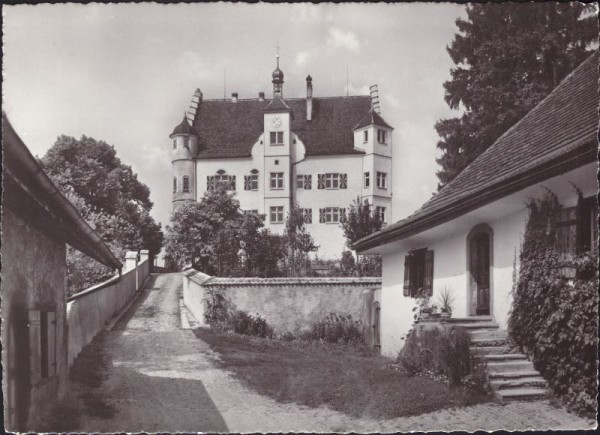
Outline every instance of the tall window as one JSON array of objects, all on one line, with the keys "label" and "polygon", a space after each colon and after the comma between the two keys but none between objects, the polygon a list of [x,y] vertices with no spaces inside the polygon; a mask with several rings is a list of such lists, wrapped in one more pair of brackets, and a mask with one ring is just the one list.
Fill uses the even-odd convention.
[{"label": "tall window", "polygon": [[187,176],[183,176],[183,184],[182,191],[185,193],[189,193],[190,189],[189,182],[189,176],[185,175]]},{"label": "tall window", "polygon": [[377,137],[378,143],[382,144],[386,144],[386,131],[377,129]]},{"label": "tall window", "polygon": [[364,186],[365,188],[369,188],[370,186],[370,172],[365,172],[364,175]]},{"label": "tall window", "polygon": [[284,173],[282,172],[272,172],[270,175],[270,186],[271,190],[276,190],[283,189],[284,187]]},{"label": "tall window", "polygon": [[282,206],[271,206],[270,209],[270,222],[273,223],[283,223],[284,219],[284,207]]},{"label": "tall window", "polygon": [[176,149],[177,146],[176,139],[175,137],[173,140],[173,149]]},{"label": "tall window", "polygon": [[432,291],[433,275],[433,250],[421,249],[412,251],[405,257],[404,268],[404,281],[403,292],[404,296],[416,297],[420,294],[432,296]]},{"label": "tall window", "polygon": [[386,189],[387,187],[387,174],[383,172],[377,172],[377,187],[382,189]]},{"label": "tall window", "polygon": [[368,140],[368,130],[365,130],[363,133],[363,142],[367,142]]},{"label": "tall window", "polygon": [[173,177],[173,193],[177,192],[177,178],[175,177]]},{"label": "tall window", "polygon": [[283,132],[279,131],[280,132],[270,132],[270,144],[273,145],[282,145],[284,144],[283,137]]},{"label": "tall window", "polygon": [[297,175],[296,178],[296,186],[299,190],[300,189],[304,188],[304,175]]},{"label": "tall window", "polygon": [[325,188],[328,189],[338,189],[339,187],[339,174],[337,173],[329,173],[325,174]]},{"label": "tall window", "polygon": [[258,174],[252,174],[250,175],[244,176],[244,190],[249,191],[254,191],[258,190]]},{"label": "tall window", "polygon": [[380,220],[385,223],[386,221],[385,217],[386,207],[377,206],[376,208],[376,212]]},{"label": "tall window", "polygon": [[189,148],[189,137],[185,136],[183,138],[183,144],[184,148]]}]

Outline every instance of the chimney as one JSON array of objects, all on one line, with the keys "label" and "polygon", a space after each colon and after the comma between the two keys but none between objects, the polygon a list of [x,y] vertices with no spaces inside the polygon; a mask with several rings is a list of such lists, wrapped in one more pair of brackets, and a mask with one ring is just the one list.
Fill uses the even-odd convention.
[{"label": "chimney", "polygon": [[259,92],[259,98],[258,96],[259,101],[262,101],[260,102],[264,101],[265,93],[263,92]]},{"label": "chimney", "polygon": [[307,117],[307,121],[311,121],[312,119],[312,95],[313,91],[312,84],[312,79],[310,75],[308,75],[306,79],[307,85],[307,94],[306,101],[307,105],[306,109]]},{"label": "chimney", "polygon": [[238,93],[236,92],[231,94],[231,101],[235,103],[238,101]]}]

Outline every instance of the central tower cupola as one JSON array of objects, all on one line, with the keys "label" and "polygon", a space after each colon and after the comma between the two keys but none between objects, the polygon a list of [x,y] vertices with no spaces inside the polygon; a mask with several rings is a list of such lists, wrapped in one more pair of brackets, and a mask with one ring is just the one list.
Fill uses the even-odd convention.
[{"label": "central tower cupola", "polygon": [[273,94],[273,99],[277,95],[283,98],[283,90],[284,76],[283,72],[279,67],[279,52],[276,56],[277,61],[277,65],[276,69],[272,72]]}]

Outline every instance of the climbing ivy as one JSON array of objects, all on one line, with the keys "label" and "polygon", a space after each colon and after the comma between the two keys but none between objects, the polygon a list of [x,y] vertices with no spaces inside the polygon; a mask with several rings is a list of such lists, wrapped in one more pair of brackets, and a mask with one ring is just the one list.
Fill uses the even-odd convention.
[{"label": "climbing ivy", "polygon": [[580,254],[567,265],[576,269],[576,278],[570,283],[561,273],[565,265],[559,261],[555,222],[560,205],[553,195],[549,194],[541,200],[531,200],[528,205],[529,215],[520,255],[520,268],[513,290],[513,304],[508,323],[508,330],[511,340],[531,356],[535,366],[549,383],[552,390],[577,412],[585,414],[596,413],[598,330],[597,257],[590,253]]}]

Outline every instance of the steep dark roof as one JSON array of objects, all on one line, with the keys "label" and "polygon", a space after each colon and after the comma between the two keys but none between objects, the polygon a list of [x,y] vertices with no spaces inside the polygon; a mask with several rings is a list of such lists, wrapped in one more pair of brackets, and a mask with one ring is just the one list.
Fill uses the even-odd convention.
[{"label": "steep dark roof", "polygon": [[596,160],[598,121],[598,64],[599,54],[595,52],[553,90],[549,95],[467,167],[453,180],[412,215],[356,242],[354,246],[359,251],[371,248],[421,232],[538,182]]},{"label": "steep dark roof", "polygon": [[[312,121],[306,121],[306,98],[285,98],[285,103],[294,113],[291,128],[305,145],[307,156],[334,154],[362,154],[362,151],[354,149],[353,128],[371,108],[371,100],[369,96],[352,96],[350,97],[335,97],[313,98],[313,112]],[[260,101],[256,99],[240,100],[234,103],[230,100],[203,100],[198,109],[194,127],[200,137],[198,159],[242,157],[249,157],[254,143],[263,132],[263,113],[271,100]]]},{"label": "steep dark roof", "polygon": [[281,97],[280,95],[276,95],[266,107],[264,110],[266,112],[276,112],[291,111],[290,107],[289,107]]},{"label": "steep dark roof", "polygon": [[184,116],[182,122],[174,128],[174,129],[170,136],[181,134],[197,135],[196,131],[195,130],[189,123],[185,115]]},{"label": "steep dark roof", "polygon": [[359,121],[359,123],[353,128],[357,129],[371,125],[376,125],[385,127],[392,128],[389,124],[387,124],[383,118],[377,113],[372,109]]}]

